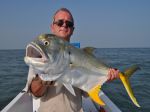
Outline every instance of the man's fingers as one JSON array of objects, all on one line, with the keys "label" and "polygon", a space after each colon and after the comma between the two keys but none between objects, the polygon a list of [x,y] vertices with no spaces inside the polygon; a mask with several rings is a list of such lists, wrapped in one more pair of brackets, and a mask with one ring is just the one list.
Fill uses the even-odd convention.
[{"label": "man's fingers", "polygon": [[109,72],[108,73],[108,81],[111,81],[117,78],[119,78],[119,70],[118,69],[110,68]]},{"label": "man's fingers", "polygon": [[108,79],[106,80],[111,81],[113,77],[112,74],[112,69],[110,68],[108,75]]}]

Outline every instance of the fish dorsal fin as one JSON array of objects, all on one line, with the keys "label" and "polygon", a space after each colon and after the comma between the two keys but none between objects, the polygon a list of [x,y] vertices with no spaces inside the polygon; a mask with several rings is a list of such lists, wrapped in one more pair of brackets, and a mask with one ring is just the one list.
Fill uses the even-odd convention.
[{"label": "fish dorsal fin", "polygon": [[72,86],[72,85],[64,83],[63,84],[72,95],[76,96],[75,92]]},{"label": "fish dorsal fin", "polygon": [[93,52],[96,48],[92,47],[86,47],[81,49],[83,50],[83,51],[91,55],[94,55]]}]

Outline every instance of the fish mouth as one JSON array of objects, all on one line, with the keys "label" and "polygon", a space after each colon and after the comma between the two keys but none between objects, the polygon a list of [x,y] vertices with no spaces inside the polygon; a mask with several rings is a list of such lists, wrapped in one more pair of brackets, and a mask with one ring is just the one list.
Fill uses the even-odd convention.
[{"label": "fish mouth", "polygon": [[45,54],[39,46],[34,43],[30,43],[32,44],[27,45],[26,50],[26,57],[33,58],[34,59],[38,59],[38,61],[43,61],[41,62],[45,61],[43,62],[47,61],[47,58]]}]

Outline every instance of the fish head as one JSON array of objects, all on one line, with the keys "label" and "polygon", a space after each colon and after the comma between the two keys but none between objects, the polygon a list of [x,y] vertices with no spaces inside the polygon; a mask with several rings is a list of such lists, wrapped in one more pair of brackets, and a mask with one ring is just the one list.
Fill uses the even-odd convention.
[{"label": "fish head", "polygon": [[39,35],[37,38],[27,45],[26,50],[26,55],[24,59],[25,63],[30,66],[32,66],[32,67],[37,69],[38,70],[45,72],[48,67],[52,66],[55,61],[56,58],[59,53],[60,47],[58,43],[59,43],[55,37],[55,35],[51,34],[41,34],[43,35]]}]

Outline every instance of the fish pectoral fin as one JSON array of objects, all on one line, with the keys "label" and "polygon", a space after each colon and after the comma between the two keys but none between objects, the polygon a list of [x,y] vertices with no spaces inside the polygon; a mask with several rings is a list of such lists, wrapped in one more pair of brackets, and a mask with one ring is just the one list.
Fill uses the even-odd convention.
[{"label": "fish pectoral fin", "polygon": [[71,84],[69,84],[63,83],[63,84],[72,95],[76,96],[75,92]]},{"label": "fish pectoral fin", "polygon": [[92,100],[102,106],[106,105],[105,104],[103,100],[99,97],[99,94],[101,86],[99,85],[96,86],[89,91],[88,90],[88,94]]},{"label": "fish pectoral fin", "polygon": [[120,79],[122,82],[129,96],[134,104],[138,107],[140,107],[140,106],[137,101],[135,97],[131,88],[130,81],[129,83],[129,78],[135,71],[139,69],[139,67],[137,66],[132,66],[129,68],[123,73],[120,72],[119,75]]}]

